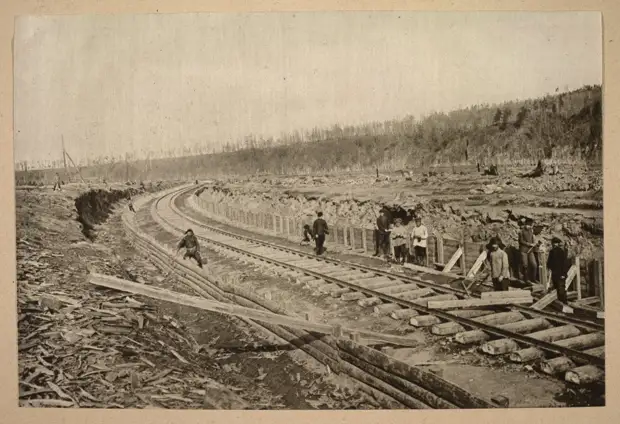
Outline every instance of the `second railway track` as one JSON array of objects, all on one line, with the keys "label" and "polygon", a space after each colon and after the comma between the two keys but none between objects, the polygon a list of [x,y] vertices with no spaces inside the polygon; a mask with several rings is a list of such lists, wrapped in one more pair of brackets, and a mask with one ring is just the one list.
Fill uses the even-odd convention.
[{"label": "second railway track", "polygon": [[196,236],[208,242],[207,246],[222,254],[269,268],[274,273],[285,276],[294,284],[308,286],[321,293],[349,302],[355,301],[361,306],[372,308],[376,315],[389,315],[417,327],[430,327],[432,334],[453,337],[457,344],[481,344],[482,351],[491,355],[507,355],[511,361],[523,363],[540,361],[542,371],[550,375],[563,376],[573,383],[584,384],[604,379],[604,324],[518,305],[488,309],[464,309],[456,311],[446,311],[428,308],[428,301],[458,299],[468,296],[466,292],[425,279],[399,274],[329,258],[320,258],[308,253],[233,233],[207,224],[188,215],[181,209],[196,207],[192,194],[197,187],[193,187],[166,194],[152,202],[150,212],[154,221],[169,231],[181,233],[190,225],[197,228]]}]

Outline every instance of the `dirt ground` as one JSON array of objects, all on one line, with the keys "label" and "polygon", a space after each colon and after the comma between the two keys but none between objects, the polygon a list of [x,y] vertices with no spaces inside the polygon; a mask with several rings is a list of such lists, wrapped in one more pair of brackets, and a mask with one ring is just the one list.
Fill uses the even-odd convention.
[{"label": "dirt ground", "polygon": [[[125,238],[118,211],[126,206],[126,200],[115,206],[106,201],[96,201],[97,207],[88,213],[89,231],[85,231],[78,219],[84,221],[74,202],[85,188],[66,185],[61,193],[47,188],[17,190],[17,291],[18,295],[20,404],[24,406],[102,407],[115,408],[352,409],[375,409],[381,406],[378,401],[364,394],[351,381],[328,372],[325,367],[307,356],[258,331],[242,321],[190,308],[94,288],[88,281],[88,272],[97,272],[180,291],[187,291],[172,278],[165,278],[142,253],[135,250]],[[122,195],[104,195],[109,201]],[[115,189],[128,190],[120,185]]]},{"label": "dirt ground", "polygon": [[499,235],[506,244],[516,244],[520,221],[528,217],[535,219],[535,228],[548,245],[552,236],[560,236],[566,243],[571,255],[579,254],[583,259],[603,258],[603,200],[602,170],[575,166],[561,169],[559,175],[546,175],[536,178],[523,177],[524,173],[532,169],[514,168],[500,169],[500,176],[485,176],[471,169],[466,171],[414,173],[408,176],[396,173],[380,176],[365,174],[285,177],[230,178],[205,191],[202,195],[251,211],[278,211],[281,215],[297,217],[311,223],[317,210],[322,210],[328,222],[334,224],[347,223],[353,226],[372,228],[379,208],[383,205],[390,207],[394,215],[404,217],[406,225],[413,213],[421,215],[430,232],[435,231],[459,241],[462,235],[466,241],[488,241],[492,236]]}]

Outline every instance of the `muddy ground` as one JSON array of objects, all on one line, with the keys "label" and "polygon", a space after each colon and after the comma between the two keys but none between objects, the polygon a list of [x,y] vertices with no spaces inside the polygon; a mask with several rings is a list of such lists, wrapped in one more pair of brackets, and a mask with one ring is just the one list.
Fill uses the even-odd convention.
[{"label": "muddy ground", "polygon": [[[130,245],[125,237],[118,212],[127,206],[126,197],[139,189],[120,185],[84,195],[84,187],[68,185],[60,192],[54,192],[48,187],[16,190],[17,216],[17,274],[20,404],[24,406],[47,406],[121,408],[344,409],[375,409],[385,405],[361,392],[351,381],[335,375],[308,356],[266,336],[247,324],[232,318],[167,303],[95,288],[88,283],[88,272],[97,272],[180,291],[188,291],[171,277],[167,278],[145,256]],[[223,272],[233,263],[218,267]]]},{"label": "muddy ground", "polygon": [[430,231],[437,231],[449,238],[468,241],[485,241],[498,234],[507,245],[515,244],[522,219],[529,217],[535,219],[535,231],[540,232],[544,242],[548,245],[552,236],[558,236],[565,240],[570,253],[586,259],[603,259],[603,200],[602,170],[576,166],[561,168],[561,174],[530,178],[522,177],[530,168],[502,168],[499,176],[484,176],[474,169],[469,171],[413,173],[407,176],[401,173],[374,175],[368,174],[274,177],[230,178],[205,191],[202,195],[246,210],[269,212],[277,211],[284,216],[293,216],[311,223],[317,210],[322,210],[328,222],[334,224],[347,223],[354,226],[372,228],[379,208],[383,205],[389,206],[394,216],[402,216],[407,224],[415,213],[421,216]]}]

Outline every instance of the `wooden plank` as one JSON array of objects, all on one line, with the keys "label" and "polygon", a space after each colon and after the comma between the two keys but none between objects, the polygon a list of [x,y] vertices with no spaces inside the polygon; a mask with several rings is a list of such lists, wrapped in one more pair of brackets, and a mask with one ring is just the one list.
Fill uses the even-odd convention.
[{"label": "wooden plank", "polygon": [[[198,297],[187,295],[124,280],[114,277],[92,273],[89,279],[90,283],[95,285],[141,295],[160,300],[193,307],[204,310],[226,314],[282,326],[298,328],[323,334],[333,334],[333,325],[310,322],[302,318],[292,317],[226,303],[217,302]],[[343,334],[348,335],[356,332],[364,339],[377,342],[391,343],[406,346],[418,346],[419,342],[408,337],[385,334],[362,330],[343,329]]]},{"label": "wooden plank", "polygon": [[522,297],[514,298],[510,297],[506,298],[473,299],[450,300],[442,301],[434,301],[428,302],[428,309],[446,309],[457,308],[476,307],[498,305],[523,304],[533,302],[532,296]]},{"label": "wooden plank", "polygon": [[531,296],[531,292],[527,290],[511,290],[507,291],[497,291],[487,292],[481,293],[481,299],[498,298],[521,297],[526,297]]},{"label": "wooden plank", "polygon": [[367,252],[368,250],[367,236],[367,232],[365,228],[362,228],[362,248],[364,252]]},{"label": "wooden plank", "polygon": [[601,262],[597,260],[596,262],[597,266],[597,284],[599,292],[599,296],[601,300],[601,308],[604,312],[605,308],[604,297],[604,290],[603,271],[603,267]]},{"label": "wooden plank", "polygon": [[460,265],[461,273],[465,276],[467,275],[466,256],[466,247],[463,236],[461,236],[461,246],[462,252],[460,258]]},{"label": "wooden plank", "polygon": [[485,249],[478,257],[469,272],[468,271],[467,277],[470,278],[474,277],[477,272],[479,271],[487,257],[487,252]]},{"label": "wooden plank", "polygon": [[443,242],[443,238],[442,234],[438,233],[437,233],[436,237],[437,245],[437,262],[442,263],[444,263],[444,253]]},{"label": "wooden plank", "polygon": [[544,296],[531,306],[531,308],[538,310],[542,310],[543,309],[552,303],[556,300],[557,300],[557,292],[558,291],[554,290],[553,291],[549,293]]},{"label": "wooden plank", "polygon": [[572,265],[567,274],[567,277],[565,283],[565,288],[568,292],[569,287],[576,275],[576,269],[577,269],[575,265]]},{"label": "wooden plank", "polygon": [[592,296],[594,297],[581,298],[574,302],[575,304],[582,305],[589,305],[598,303],[601,300],[596,296]]},{"label": "wooden plank", "polygon": [[458,275],[454,273],[447,272],[421,266],[409,263],[404,263],[403,267],[419,272],[424,273],[436,275],[446,276],[458,279],[458,278],[462,279],[464,277]]},{"label": "wooden plank", "polygon": [[582,298],[581,278],[580,271],[580,258],[578,255],[575,257],[576,277],[576,281],[575,283],[577,287],[576,288],[578,301]]},{"label": "wooden plank", "polygon": [[450,272],[458,260],[462,255],[463,251],[462,247],[459,246],[459,247],[446,265],[443,270],[445,272]]}]

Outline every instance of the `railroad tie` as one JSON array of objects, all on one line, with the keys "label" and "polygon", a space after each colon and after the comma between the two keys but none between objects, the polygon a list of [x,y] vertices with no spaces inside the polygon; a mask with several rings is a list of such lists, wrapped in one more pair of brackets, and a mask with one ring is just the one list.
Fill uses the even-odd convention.
[{"label": "railroad tie", "polygon": [[[498,325],[498,328],[520,334],[550,328],[551,324],[543,318],[534,318],[527,320],[517,321],[513,323]],[[454,337],[455,341],[460,344],[468,344],[485,342],[491,339],[491,336],[482,330],[471,330],[457,333]],[[479,321],[476,317],[475,321]]]},{"label": "railroad tie", "polygon": [[[477,322],[489,325],[499,325],[513,323],[523,320],[525,318],[518,312],[506,312],[502,313],[490,314],[472,319]],[[451,321],[435,325],[431,329],[431,333],[437,335],[453,335],[466,330],[464,327],[458,323]]]},{"label": "railroad tie", "polygon": [[[549,342],[555,342],[555,341],[572,337],[579,335],[580,331],[577,327],[570,325],[559,326],[533,333],[527,334],[528,337],[538,340]],[[500,355],[517,351],[519,350],[519,345],[513,339],[498,339],[486,343],[482,345],[483,352],[492,355]]]},{"label": "railroad tie", "polygon": [[[594,333],[584,334],[578,336],[566,338],[555,342],[556,345],[567,348],[580,350],[584,349],[601,347],[604,344],[605,338],[603,333],[595,332]],[[541,352],[534,352],[530,350],[535,348],[528,348],[530,349],[525,349],[527,352],[518,351],[511,353],[509,359],[514,362],[522,363],[532,361],[532,360],[544,357],[544,351],[537,349]]]}]

